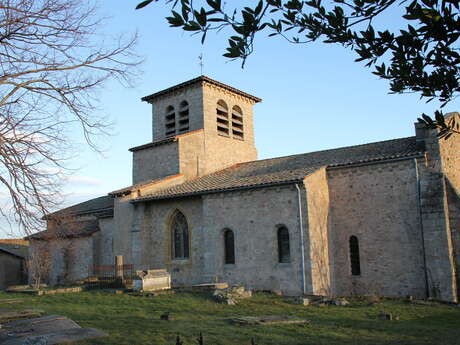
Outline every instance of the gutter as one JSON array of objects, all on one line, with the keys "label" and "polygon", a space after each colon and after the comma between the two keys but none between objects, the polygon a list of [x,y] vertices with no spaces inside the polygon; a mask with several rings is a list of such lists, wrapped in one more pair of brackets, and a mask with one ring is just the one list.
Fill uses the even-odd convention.
[{"label": "gutter", "polygon": [[424,153],[420,152],[419,153],[412,155],[404,157],[393,158],[387,159],[378,160],[366,162],[335,165],[331,165],[327,166],[327,170],[332,170],[345,168],[354,167],[366,166],[380,164],[390,163],[395,162],[412,159],[418,158],[422,158],[424,157]]},{"label": "gutter", "polygon": [[131,200],[130,203],[134,204],[144,202],[157,201],[180,198],[193,197],[203,195],[207,195],[212,194],[229,192],[242,190],[246,190],[258,188],[270,187],[295,184],[302,181],[304,177],[301,178],[279,182],[266,183],[254,185],[242,186],[234,187],[223,189],[217,189],[202,191],[182,193],[183,194],[173,194],[154,197],[145,197],[138,199]]},{"label": "gutter", "polygon": [[298,198],[299,222],[300,237],[301,245],[301,259],[302,281],[302,289],[304,296],[306,293],[306,285],[305,264],[305,251],[304,240],[303,219],[302,209],[301,196],[301,191],[298,184],[297,183],[295,184],[298,194]]}]

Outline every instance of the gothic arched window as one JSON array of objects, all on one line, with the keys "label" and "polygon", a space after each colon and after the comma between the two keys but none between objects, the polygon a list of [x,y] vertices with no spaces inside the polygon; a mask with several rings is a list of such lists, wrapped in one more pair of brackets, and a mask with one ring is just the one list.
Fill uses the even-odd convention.
[{"label": "gothic arched window", "polygon": [[172,245],[172,255],[173,259],[185,259],[189,258],[189,232],[188,225],[187,221],[185,217],[180,211],[176,211],[175,215],[173,217],[171,225]]},{"label": "gothic arched window", "polygon": [[290,254],[290,248],[289,233],[288,229],[284,226],[280,226],[277,231],[278,247],[278,262],[281,263],[288,263],[291,261]]},{"label": "gothic arched window", "polygon": [[243,113],[240,107],[236,105],[232,107],[232,131],[233,137],[242,140],[244,139],[243,120]]},{"label": "gothic arched window", "polygon": [[233,231],[227,228],[224,232],[224,254],[225,264],[235,264],[235,253],[234,236]]},{"label": "gothic arched window", "polygon": [[176,131],[176,129],[175,108],[171,105],[166,108],[165,121],[165,135],[167,136],[171,136],[175,135]]},{"label": "gothic arched window", "polygon": [[358,238],[355,236],[351,236],[349,240],[350,260],[351,267],[351,271],[352,275],[360,275],[361,273],[360,268],[360,264],[359,245]]},{"label": "gothic arched window", "polygon": [[217,131],[219,135],[228,136],[229,136],[229,126],[228,111],[228,107],[226,103],[222,100],[218,100],[216,108]]}]

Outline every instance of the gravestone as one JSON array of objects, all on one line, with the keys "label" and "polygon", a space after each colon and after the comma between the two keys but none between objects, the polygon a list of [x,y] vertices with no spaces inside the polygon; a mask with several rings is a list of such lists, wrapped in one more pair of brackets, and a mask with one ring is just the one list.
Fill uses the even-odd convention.
[{"label": "gravestone", "polygon": [[137,277],[133,281],[133,289],[136,291],[140,291],[144,292],[164,290],[171,288],[171,277],[169,273],[166,269],[156,269],[158,270],[137,271],[136,273]]}]

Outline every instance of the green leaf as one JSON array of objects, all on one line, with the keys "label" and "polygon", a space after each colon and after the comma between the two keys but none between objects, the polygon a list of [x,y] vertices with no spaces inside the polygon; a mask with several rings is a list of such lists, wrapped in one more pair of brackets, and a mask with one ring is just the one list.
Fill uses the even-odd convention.
[{"label": "green leaf", "polygon": [[150,4],[151,2],[156,1],[158,0],[146,0],[144,1],[143,1],[137,5],[135,9],[138,10],[136,9],[140,9]]}]

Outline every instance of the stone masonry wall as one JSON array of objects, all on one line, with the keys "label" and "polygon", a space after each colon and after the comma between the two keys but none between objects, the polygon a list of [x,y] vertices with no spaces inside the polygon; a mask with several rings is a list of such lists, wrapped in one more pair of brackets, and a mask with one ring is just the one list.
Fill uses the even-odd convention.
[{"label": "stone masonry wall", "polygon": [[[248,288],[266,290],[280,290],[286,294],[296,295],[302,293],[301,254],[298,209],[298,195],[294,185],[280,187],[274,187],[244,191],[232,192],[209,195],[203,197],[203,242],[201,246],[204,259],[204,277],[207,282],[218,280],[232,285],[241,284]],[[280,225],[286,226],[289,232],[291,263],[278,263],[277,230]],[[224,264],[224,241],[223,236],[225,228],[233,231],[235,240],[235,264],[228,265]]]},{"label": "stone masonry wall", "polygon": [[[188,198],[171,201],[153,202],[144,205],[143,214],[139,220],[141,227],[140,233],[138,234],[141,251],[139,267],[143,269],[160,269],[167,268],[171,275],[173,285],[180,286],[202,283],[202,271],[203,263],[202,244],[203,232],[202,205],[201,198]],[[184,214],[187,220],[189,229],[190,249],[190,258],[185,260],[173,260],[171,250],[171,233],[170,224],[172,216],[177,209]]]},{"label": "stone masonry wall", "polygon": [[[297,190],[291,185],[290,187],[267,188],[249,191],[222,193],[193,198],[180,199],[173,201],[150,202],[144,206],[139,240],[142,250],[140,268],[166,268],[171,272],[173,285],[187,285],[223,281],[232,284],[241,284],[254,289],[280,290],[288,294],[298,294],[302,292],[300,244],[297,197]],[[191,255],[189,260],[171,260],[171,236],[170,222],[175,210],[180,210],[187,218],[190,233]],[[278,225],[284,225],[289,229],[291,258],[291,263],[278,263],[277,230]],[[227,228],[234,231],[236,259],[235,265],[224,265],[223,232]]]},{"label": "stone masonry wall", "polygon": [[23,283],[25,264],[24,260],[10,254],[0,251],[0,290],[6,289],[8,287],[14,285],[18,285]]},{"label": "stone masonry wall", "polygon": [[179,146],[177,142],[173,142],[152,147],[133,152],[133,166],[132,170],[133,174],[133,184],[149,181],[150,180],[163,178],[172,175],[179,174],[180,170],[179,161]]},{"label": "stone masonry wall", "polygon": [[453,236],[449,216],[449,206],[447,196],[447,189],[449,181],[443,170],[443,161],[441,153],[440,140],[436,137],[437,131],[427,129],[421,124],[416,123],[416,137],[418,141],[424,144],[426,152],[424,159],[417,160],[420,183],[420,194],[421,214],[425,248],[425,252],[428,280],[428,290],[430,297],[447,301],[457,301],[457,288],[455,264]]},{"label": "stone masonry wall", "polygon": [[93,263],[93,237],[81,237],[83,238],[65,239],[60,239],[47,242],[34,240],[30,240],[30,249],[31,253],[37,251],[42,254],[43,250],[48,257],[44,260],[49,260],[49,275],[41,277],[49,284],[53,285],[66,283],[87,278]]},{"label": "stone masonry wall", "polygon": [[199,84],[195,84],[156,99],[153,103],[152,112],[152,134],[153,141],[159,140],[165,138],[165,120],[166,110],[168,106],[174,106],[176,113],[176,119],[178,119],[178,113],[181,101],[187,101],[189,104],[189,132],[203,128],[203,112],[202,89]]},{"label": "stone masonry wall", "polygon": [[[457,285],[457,299],[460,295],[460,135],[453,134],[448,140],[439,140],[441,158],[442,160],[442,167],[445,177],[445,185],[447,197],[449,220],[453,243],[454,257],[456,264],[455,270]],[[446,116],[446,120],[449,121],[455,117],[460,124],[460,115],[457,113],[451,113]]]},{"label": "stone masonry wall", "polygon": [[[425,297],[425,278],[423,256],[423,246],[418,208],[418,200],[415,165],[413,159],[404,161],[328,170],[330,206],[330,249],[332,291],[333,295],[360,295],[410,296]],[[349,240],[352,235],[358,237],[361,272],[360,276],[352,276],[349,249]]]},{"label": "stone masonry wall", "polygon": [[311,271],[312,289],[312,294],[326,296],[331,295],[330,268],[329,257],[329,232],[328,228],[329,224],[329,193],[326,169],[324,168],[306,177],[304,181],[307,197],[308,234],[307,242],[309,245],[306,252]]},{"label": "stone masonry wall", "polygon": [[[203,99],[205,139],[205,148],[206,152],[205,167],[205,173],[209,173],[242,162],[257,160],[257,152],[254,142],[253,115],[252,107],[254,103],[250,100],[221,88],[211,85],[205,84],[203,94]],[[216,112],[217,102],[221,100],[225,101],[229,110],[229,120],[231,121],[231,108],[236,105],[240,107],[243,113],[244,140],[219,135],[217,131]]]},{"label": "stone masonry wall", "polygon": [[99,225],[100,231],[92,236],[97,237],[97,241],[93,241],[98,244],[94,249],[94,265],[110,265],[114,264],[114,255],[113,251],[114,237],[113,239],[114,231],[114,223],[113,218],[100,218],[99,221]]},{"label": "stone masonry wall", "polygon": [[113,256],[123,255],[125,264],[133,264],[132,251],[132,241],[131,234],[134,210],[134,206],[129,201],[133,198],[132,194],[127,196],[115,198],[114,203],[114,229]]},{"label": "stone masonry wall", "polygon": [[179,150],[180,170],[181,174],[186,178],[184,179],[189,179],[204,175],[206,172],[206,165],[204,143],[204,131],[200,130],[187,134],[179,136]]}]

